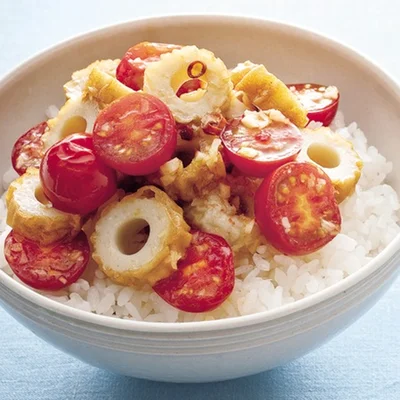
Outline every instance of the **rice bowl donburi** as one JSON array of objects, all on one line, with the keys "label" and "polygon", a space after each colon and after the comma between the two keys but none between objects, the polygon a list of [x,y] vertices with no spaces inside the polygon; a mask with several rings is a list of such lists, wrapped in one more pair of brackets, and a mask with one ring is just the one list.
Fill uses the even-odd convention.
[{"label": "rice bowl donburi", "polygon": [[339,91],[331,86],[310,86],[285,85],[264,66],[246,61],[230,70],[209,51],[190,46],[174,46],[143,43],[132,47],[121,60],[100,60],[73,74],[65,89],[68,100],[62,108],[17,141],[14,147],[13,164],[20,177],[11,183],[5,197],[8,228],[3,223],[6,261],[1,262],[5,271],[55,300],[90,312],[127,319],[163,322],[208,320],[249,314],[271,309],[296,301],[334,284],[361,268],[390,242],[398,232],[397,217],[398,201],[396,193],[384,181],[392,166],[367,141],[355,123],[346,126],[340,111],[332,122],[332,107],[338,107]]}]

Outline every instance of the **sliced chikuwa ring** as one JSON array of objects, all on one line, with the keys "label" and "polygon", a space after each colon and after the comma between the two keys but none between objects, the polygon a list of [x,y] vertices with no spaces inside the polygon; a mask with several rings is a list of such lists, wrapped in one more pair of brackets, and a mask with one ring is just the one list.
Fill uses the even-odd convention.
[{"label": "sliced chikuwa ring", "polygon": [[41,187],[39,175],[39,170],[34,168],[28,168],[27,172],[11,183],[6,194],[7,214],[7,224],[11,226],[16,232],[27,238],[44,245],[52,243],[65,238],[72,238],[76,236],[81,229],[82,223],[81,215],[65,213],[54,208],[44,195]]},{"label": "sliced chikuwa ring", "polygon": [[[145,283],[153,284],[159,280],[168,276],[176,269],[176,263],[183,255],[191,239],[189,228],[182,216],[182,211],[165,193],[153,186],[145,186],[135,193],[125,197],[120,201],[113,202],[105,208],[97,222],[91,240],[94,249],[93,257],[105,274],[118,284],[139,286]],[[144,231],[148,226],[148,232]]]}]

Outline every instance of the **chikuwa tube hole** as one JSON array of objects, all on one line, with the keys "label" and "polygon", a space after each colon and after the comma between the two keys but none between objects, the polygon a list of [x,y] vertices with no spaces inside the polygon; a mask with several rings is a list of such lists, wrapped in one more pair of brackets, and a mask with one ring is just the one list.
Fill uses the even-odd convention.
[{"label": "chikuwa tube hole", "polygon": [[134,219],[127,222],[121,226],[117,233],[117,245],[122,254],[128,255],[132,255],[138,253],[147,243],[150,232],[150,228],[148,224],[145,220],[141,219]]},{"label": "chikuwa tube hole", "polygon": [[335,168],[339,166],[340,162],[340,157],[338,153],[335,148],[326,144],[316,142],[318,143],[313,143],[308,147],[307,152],[308,157],[317,164],[324,168]]}]

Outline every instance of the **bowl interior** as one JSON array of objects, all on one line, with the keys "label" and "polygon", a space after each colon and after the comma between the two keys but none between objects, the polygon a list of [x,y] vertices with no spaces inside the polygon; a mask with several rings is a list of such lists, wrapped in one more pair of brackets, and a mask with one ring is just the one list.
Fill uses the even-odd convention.
[{"label": "bowl interior", "polygon": [[[394,172],[400,168],[400,159],[397,155],[397,150],[400,146],[400,135],[396,135],[400,122],[400,89],[389,77],[370,62],[346,47],[311,32],[278,23],[237,17],[207,16],[180,16],[134,21],[87,34],[61,44],[35,57],[8,75],[0,84],[0,125],[2,129],[2,145],[0,151],[0,172],[4,173],[10,167],[10,151],[17,137],[35,124],[45,119],[45,109],[52,104],[60,106],[64,103],[63,84],[69,80],[72,72],[86,66],[97,59],[112,58],[121,58],[127,48],[136,43],[144,40],[162,42],[192,44],[212,50],[230,67],[248,59],[258,63],[264,63],[269,70],[287,82],[314,82],[336,85],[341,93],[341,109],[345,114],[347,123],[355,120],[368,136],[370,144],[376,145],[383,154],[394,163]],[[391,173],[391,185],[400,190],[399,174]]]}]

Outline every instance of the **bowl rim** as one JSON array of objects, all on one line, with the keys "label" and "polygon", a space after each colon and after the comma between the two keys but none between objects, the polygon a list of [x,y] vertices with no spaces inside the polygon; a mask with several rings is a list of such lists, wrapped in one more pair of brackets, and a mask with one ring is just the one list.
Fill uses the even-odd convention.
[{"label": "bowl rim", "polygon": [[[295,314],[343,293],[371,275],[387,262],[400,248],[400,234],[398,234],[386,248],[359,270],[337,283],[305,298],[279,307],[274,309],[248,315],[217,320],[179,323],[175,322],[151,322],[121,319],[97,314],[77,309],[48,298],[15,280],[0,269],[0,283],[6,286],[10,290],[26,300],[51,312],[94,325],[121,330],[155,333],[186,333],[212,331],[232,329],[260,324]],[[352,61],[375,73],[382,81],[391,86],[400,103],[400,85],[385,69],[379,66],[368,57],[351,47],[316,30],[303,27],[299,25],[271,19],[231,14],[205,13],[200,14],[192,13],[181,14],[166,14],[148,17],[141,17],[122,22],[111,24],[73,36],[35,54],[18,65],[0,78],[0,91],[13,82],[17,75],[21,75],[34,64],[44,62],[52,57],[52,53],[60,51],[76,42],[89,40],[98,35],[103,35],[118,30],[123,30],[132,25],[141,24],[149,24],[153,26],[161,26],[164,20],[175,22],[180,20],[210,23],[222,20],[236,24],[248,23],[267,26],[275,30],[291,32],[304,38],[310,38],[317,43],[331,47]]]}]

